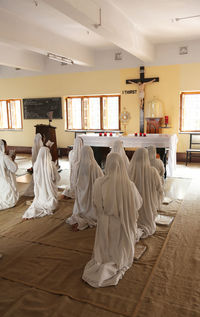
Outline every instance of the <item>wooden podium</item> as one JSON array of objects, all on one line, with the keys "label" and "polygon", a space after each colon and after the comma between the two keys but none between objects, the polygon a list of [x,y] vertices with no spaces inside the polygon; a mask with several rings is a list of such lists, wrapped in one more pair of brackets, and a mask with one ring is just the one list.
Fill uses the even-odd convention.
[{"label": "wooden podium", "polygon": [[52,155],[52,159],[54,162],[58,160],[57,142],[56,139],[56,134],[55,129],[57,128],[50,125],[39,124],[35,126],[36,130],[36,134],[39,133],[44,136],[45,136],[45,143],[49,140],[54,143],[50,149],[51,155]]}]

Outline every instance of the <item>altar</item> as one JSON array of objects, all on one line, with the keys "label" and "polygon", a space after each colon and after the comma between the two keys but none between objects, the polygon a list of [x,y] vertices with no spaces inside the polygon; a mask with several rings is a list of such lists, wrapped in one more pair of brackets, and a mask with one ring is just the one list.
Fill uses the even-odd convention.
[{"label": "altar", "polygon": [[115,140],[121,140],[125,148],[131,148],[146,147],[153,144],[157,148],[168,149],[168,162],[166,167],[167,171],[167,176],[172,176],[174,171],[176,167],[176,160],[177,138],[176,134],[171,135],[163,134],[148,134],[145,136],[136,136],[132,134],[125,136],[113,134],[113,136],[100,136],[97,134],[91,134],[87,135],[83,134],[78,136],[83,140],[83,145],[88,145],[94,147],[104,147],[111,148]]}]

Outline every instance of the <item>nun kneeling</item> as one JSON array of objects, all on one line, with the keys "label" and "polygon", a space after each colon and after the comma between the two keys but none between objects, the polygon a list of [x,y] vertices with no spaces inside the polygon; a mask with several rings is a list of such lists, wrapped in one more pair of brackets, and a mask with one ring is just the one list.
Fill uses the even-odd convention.
[{"label": "nun kneeling", "polygon": [[16,182],[15,172],[17,171],[18,167],[16,163],[14,162],[15,156],[14,154],[12,158],[7,155],[7,144],[5,140],[0,139],[0,210],[10,208],[15,206],[19,198],[19,193],[17,189]]},{"label": "nun kneeling", "polygon": [[157,215],[157,211],[163,199],[163,188],[158,171],[154,167],[150,165],[150,162],[147,149],[143,148],[138,148],[134,154],[131,160],[129,170],[129,175],[130,179],[134,182],[143,200],[143,204],[139,212],[138,225],[143,231],[142,239],[154,234],[156,230],[156,226],[155,219]]},{"label": "nun kneeling", "polygon": [[70,224],[74,231],[87,229],[85,228],[89,227],[96,226],[96,222],[97,220],[96,216],[96,212],[93,204],[92,197],[94,183],[97,178],[103,176],[103,173],[96,161],[94,157],[93,151],[90,146],[83,146],[81,150],[80,157],[80,161],[75,167],[74,176],[76,180],[75,189],[75,202],[72,216],[66,219],[66,223]]},{"label": "nun kneeling", "polygon": [[36,161],[34,165],[34,175],[33,173],[34,180],[34,191],[35,197],[30,207],[28,208],[23,216],[26,219],[38,217],[42,217],[47,215],[51,215],[57,206],[57,185],[56,185],[60,178],[60,176],[57,171],[57,169],[52,159],[49,148],[44,146],[40,148]]},{"label": "nun kneeling", "polygon": [[130,268],[133,262],[134,256],[135,245],[137,237],[137,225],[138,211],[142,204],[142,199],[133,182],[131,182],[128,176],[125,165],[121,157],[118,153],[111,153],[107,156],[105,172],[105,176],[95,180],[93,199],[97,214],[97,226],[92,259],[86,264],[82,278],[85,281],[93,287],[103,287],[113,285],[117,285],[119,281],[123,276],[126,271]]}]

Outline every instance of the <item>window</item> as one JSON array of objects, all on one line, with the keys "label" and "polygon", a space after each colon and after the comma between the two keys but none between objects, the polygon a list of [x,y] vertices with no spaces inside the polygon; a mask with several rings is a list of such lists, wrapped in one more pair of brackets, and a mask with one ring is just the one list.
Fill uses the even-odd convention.
[{"label": "window", "polygon": [[119,122],[120,104],[120,96],[118,95],[116,96],[96,96],[70,97],[66,98],[66,129],[71,130],[119,130],[120,128]]},{"label": "window", "polygon": [[0,129],[22,129],[22,122],[21,105],[21,101],[19,100],[9,99],[11,100],[0,100]]},{"label": "window", "polygon": [[200,131],[200,92],[182,92],[180,96],[180,130],[181,132]]}]

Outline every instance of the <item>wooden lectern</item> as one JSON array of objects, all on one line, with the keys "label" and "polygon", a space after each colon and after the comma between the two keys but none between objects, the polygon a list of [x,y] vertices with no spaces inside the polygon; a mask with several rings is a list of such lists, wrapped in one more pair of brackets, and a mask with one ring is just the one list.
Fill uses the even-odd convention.
[{"label": "wooden lectern", "polygon": [[45,136],[45,143],[49,140],[54,143],[50,149],[51,155],[52,155],[52,159],[54,162],[58,160],[57,142],[56,139],[56,134],[55,129],[57,128],[50,125],[39,124],[35,126],[36,130],[36,134],[39,133]]}]

